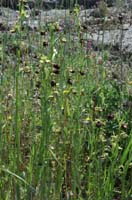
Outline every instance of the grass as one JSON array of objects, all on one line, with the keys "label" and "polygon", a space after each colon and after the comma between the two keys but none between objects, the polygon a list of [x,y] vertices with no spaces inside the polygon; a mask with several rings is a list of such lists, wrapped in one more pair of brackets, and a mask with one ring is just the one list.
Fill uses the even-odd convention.
[{"label": "grass", "polygon": [[[84,46],[83,41],[80,39],[74,40],[75,36],[80,37],[84,30],[81,26],[77,17],[78,12],[77,8],[70,16],[65,18],[65,27],[62,28],[59,23],[50,23],[44,26],[40,25],[38,29],[31,31],[28,26],[23,27],[22,22],[27,19],[26,12],[20,6],[19,19],[14,29],[6,32],[4,30],[1,35],[0,52],[1,56],[0,93],[0,173],[1,177],[0,182],[0,200],[6,200],[13,199],[22,200],[30,199],[37,200],[62,200],[66,199],[85,200],[125,200],[132,198],[132,160],[131,156],[132,152],[131,99],[131,73],[127,72],[127,77],[122,81],[121,77],[114,77],[110,67],[105,66],[109,58],[103,47],[101,52],[96,52],[89,46]],[[70,26],[71,16],[75,22],[74,26]]]}]

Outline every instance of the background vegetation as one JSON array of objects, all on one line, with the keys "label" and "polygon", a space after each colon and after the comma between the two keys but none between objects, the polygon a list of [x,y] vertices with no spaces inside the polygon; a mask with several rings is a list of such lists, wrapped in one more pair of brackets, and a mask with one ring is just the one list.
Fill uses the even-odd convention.
[{"label": "background vegetation", "polygon": [[[18,199],[28,200],[64,200],[68,199],[81,200],[123,200],[132,199],[132,102],[132,90],[131,71],[129,68],[126,74],[119,72],[117,77],[107,64],[109,57],[109,52],[104,50],[102,42],[102,51],[94,51],[91,42],[85,46],[80,36],[86,28],[82,27],[78,19],[79,7],[77,6],[72,10],[70,16],[65,16],[66,27],[61,26],[58,22],[48,23],[42,27],[41,25],[35,30],[30,30],[27,25],[23,26],[23,22],[29,19],[22,2],[19,6],[19,17],[14,28],[8,31],[3,31],[0,37],[0,105],[0,177],[0,200]],[[115,71],[122,72],[122,65],[120,62]],[[74,26],[70,26],[70,19],[74,20]],[[76,34],[80,40],[74,40]],[[103,19],[105,16],[105,9],[103,11]]]}]

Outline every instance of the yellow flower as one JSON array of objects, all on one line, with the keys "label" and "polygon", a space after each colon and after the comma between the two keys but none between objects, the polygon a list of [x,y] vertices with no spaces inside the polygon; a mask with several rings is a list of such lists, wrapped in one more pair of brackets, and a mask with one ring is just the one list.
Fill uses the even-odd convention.
[{"label": "yellow flower", "polygon": [[50,63],[51,62],[48,58],[47,56],[43,55],[40,57],[40,62],[41,64],[46,63]]},{"label": "yellow flower", "polygon": [[91,119],[92,118],[88,117],[84,120],[88,122],[89,121],[91,121]]},{"label": "yellow flower", "polygon": [[65,37],[62,37],[61,40],[62,43],[66,43],[67,41]]},{"label": "yellow flower", "polygon": [[128,84],[131,85],[132,85],[132,81],[129,81]]},{"label": "yellow flower", "polygon": [[12,116],[8,116],[8,119],[9,121],[12,120]]},{"label": "yellow flower", "polygon": [[70,90],[67,89],[63,91],[63,95],[64,93],[65,95],[70,93]]}]

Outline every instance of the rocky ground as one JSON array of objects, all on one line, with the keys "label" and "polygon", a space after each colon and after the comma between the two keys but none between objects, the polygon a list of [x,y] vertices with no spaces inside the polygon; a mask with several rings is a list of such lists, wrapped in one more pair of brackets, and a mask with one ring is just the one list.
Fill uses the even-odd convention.
[{"label": "rocky ground", "polygon": [[[84,43],[88,41],[92,43],[94,49],[99,51],[102,46],[102,42],[104,48],[110,50],[112,59],[116,60],[120,56],[118,56],[121,51],[124,59],[131,67],[132,47],[132,14],[131,9],[126,9],[120,10],[115,7],[111,7],[113,8],[109,8],[107,16],[105,18],[105,24],[103,18],[97,15],[96,14],[94,9],[81,10],[79,14],[79,20],[84,30],[83,31],[82,39]],[[66,21],[69,20],[69,26],[74,26],[74,21],[71,16],[69,10],[60,10],[55,9],[46,11],[42,10],[33,9],[29,9],[27,12],[29,16],[28,20],[24,22],[24,26],[28,26],[31,31],[36,31],[40,23],[43,27],[44,24],[56,21],[61,25],[66,28]],[[1,7],[0,10],[0,32],[6,31],[11,29],[16,23],[18,19],[18,11],[7,8]],[[78,39],[74,34],[75,40]]]}]

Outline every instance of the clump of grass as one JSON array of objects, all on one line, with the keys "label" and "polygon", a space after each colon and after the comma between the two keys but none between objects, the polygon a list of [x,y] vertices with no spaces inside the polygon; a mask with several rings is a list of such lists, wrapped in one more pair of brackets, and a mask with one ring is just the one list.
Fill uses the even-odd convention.
[{"label": "clump of grass", "polygon": [[[131,104],[131,78],[124,80],[124,85],[120,88],[120,80],[112,76],[112,72],[106,67],[107,60],[103,49],[103,58],[90,46],[85,46],[80,37],[83,33],[83,29],[77,17],[79,10],[77,5],[66,22],[70,32],[69,32],[58,22],[52,23],[36,28],[36,32],[30,30],[27,26],[23,28],[23,21],[28,19],[23,7],[20,8],[19,19],[15,28],[9,32],[2,32],[1,54],[2,56],[1,64],[3,68],[0,75],[1,80],[0,89],[0,131],[1,135],[0,146],[1,163],[0,172],[1,176],[0,185],[0,199],[90,199],[110,199],[110,200],[131,198],[132,192],[131,181],[132,177],[131,170],[132,165],[131,154],[132,149]],[[70,28],[70,17],[75,18],[75,22]],[[78,40],[74,40],[77,35]]]},{"label": "clump of grass", "polygon": [[107,13],[108,15],[108,11],[107,2],[106,4],[104,0],[101,0],[99,3],[98,7],[100,12],[100,14],[102,17],[106,17]]}]

